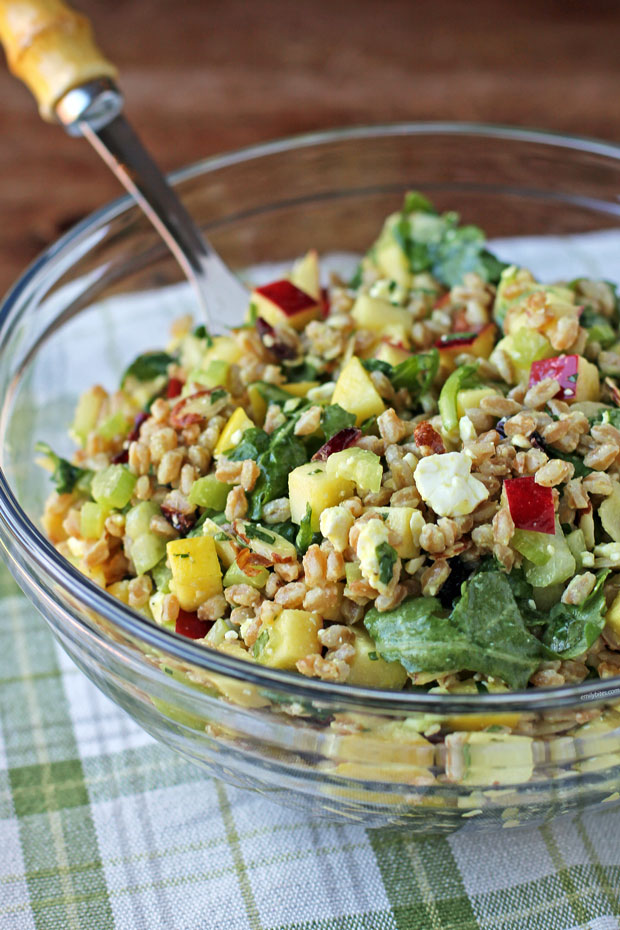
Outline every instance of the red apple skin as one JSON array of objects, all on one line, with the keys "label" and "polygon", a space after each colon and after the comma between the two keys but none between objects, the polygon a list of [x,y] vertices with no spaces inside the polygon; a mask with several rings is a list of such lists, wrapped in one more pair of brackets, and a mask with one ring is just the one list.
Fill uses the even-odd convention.
[{"label": "red apple skin", "polygon": [[316,306],[315,300],[287,279],[282,279],[257,288],[255,292],[275,304],[286,316],[290,317]]},{"label": "red apple skin", "polygon": [[193,612],[187,612],[180,608],[175,627],[176,633],[192,639],[200,639],[205,637],[213,623],[198,619],[197,614]]},{"label": "red apple skin", "polygon": [[555,510],[552,489],[537,484],[533,476],[526,476],[504,480],[504,488],[511,516],[516,528],[519,529],[555,535]]},{"label": "red apple skin", "polygon": [[555,379],[560,386],[560,391],[554,398],[561,400],[573,400],[576,396],[579,361],[579,355],[566,355],[555,358],[551,358],[535,361],[531,365],[528,387],[531,387],[539,382],[549,378]]}]

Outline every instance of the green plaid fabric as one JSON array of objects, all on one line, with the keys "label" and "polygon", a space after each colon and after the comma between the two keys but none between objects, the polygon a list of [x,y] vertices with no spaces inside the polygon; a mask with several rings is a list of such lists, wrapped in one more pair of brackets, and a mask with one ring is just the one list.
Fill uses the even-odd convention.
[{"label": "green plaid fabric", "polygon": [[56,646],[47,626],[1,570],[0,581],[0,929],[5,930],[279,930],[620,930],[620,811],[611,809],[533,829],[514,829],[486,835],[467,831],[445,838],[416,838],[399,833],[314,823],[306,816],[208,778],[149,737],[80,673]]}]

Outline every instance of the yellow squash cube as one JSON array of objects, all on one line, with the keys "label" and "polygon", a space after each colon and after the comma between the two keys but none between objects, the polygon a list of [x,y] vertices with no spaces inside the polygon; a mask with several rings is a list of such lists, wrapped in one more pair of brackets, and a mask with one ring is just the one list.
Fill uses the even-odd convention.
[{"label": "yellow squash cube", "polygon": [[310,462],[297,468],[290,472],[288,481],[291,515],[291,521],[299,525],[304,517],[309,504],[312,510],[312,519],[311,524],[313,532],[318,532],[321,513],[327,508],[335,506],[355,493],[355,483],[348,478],[327,474],[324,462]]},{"label": "yellow squash cube", "polygon": [[242,407],[237,407],[225,425],[219,437],[213,453],[216,457],[222,455],[227,451],[236,447],[241,441],[244,431],[255,427],[254,423],[247,415]]},{"label": "yellow squash cube", "polygon": [[167,554],[172,574],[171,589],[176,595],[183,610],[193,612],[208,599],[222,592],[222,575],[213,538],[209,536],[199,536],[189,538],[173,540],[167,543]]},{"label": "yellow squash cube", "polygon": [[356,415],[358,426],[371,416],[380,414],[385,410],[385,406],[370,377],[358,358],[353,356],[343,368],[337,381],[332,398],[332,404],[338,404],[348,412]]},{"label": "yellow squash cube", "polygon": [[421,512],[411,507],[385,507],[369,508],[383,517],[389,527],[400,537],[400,541],[394,547],[399,557],[406,560],[417,557],[420,553],[419,539],[425,521]]},{"label": "yellow squash cube", "polygon": [[308,655],[322,651],[317,635],[323,624],[320,617],[307,611],[294,609],[284,609],[271,624],[263,624],[256,643],[255,658],[261,664],[276,668],[294,670],[297,661]]},{"label": "yellow squash cube", "polygon": [[368,632],[361,626],[354,627],[355,639],[354,644],[355,652],[347,680],[348,684],[371,688],[378,688],[390,690],[402,690],[407,680],[407,673],[404,667],[398,662],[387,662],[377,654],[376,647]]}]

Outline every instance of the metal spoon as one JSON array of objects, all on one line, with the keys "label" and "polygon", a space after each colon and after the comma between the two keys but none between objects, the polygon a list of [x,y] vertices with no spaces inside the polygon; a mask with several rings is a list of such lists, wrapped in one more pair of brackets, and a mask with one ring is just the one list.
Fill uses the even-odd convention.
[{"label": "metal spoon", "polygon": [[10,70],[29,86],[37,100],[42,117],[48,121],[60,122],[70,135],[85,137],[133,197],[168,246],[192,285],[204,317],[215,332],[241,319],[248,302],[248,292],[202,234],[122,113],[123,97],[115,82],[116,69],[101,53],[95,43],[89,21],[59,0],[0,0],[0,39],[5,49]]}]

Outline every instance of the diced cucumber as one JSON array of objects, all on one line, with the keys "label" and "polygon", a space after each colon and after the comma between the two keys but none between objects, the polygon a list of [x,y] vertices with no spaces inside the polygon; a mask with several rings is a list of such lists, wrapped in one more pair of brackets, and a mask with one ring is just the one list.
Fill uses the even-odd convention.
[{"label": "diced cucumber", "polygon": [[[586,545],[584,533],[581,529],[576,529],[565,538],[571,552],[576,560],[577,568],[580,569],[592,567],[585,564],[583,560],[584,554],[588,551]],[[592,559],[593,557],[590,553]]]},{"label": "diced cucumber", "polygon": [[154,620],[157,624],[166,628],[174,631],[175,627],[175,622],[162,620],[162,614],[163,602],[166,595],[163,591],[156,591],[149,599],[149,607]]},{"label": "diced cucumber", "polygon": [[355,581],[360,580],[362,576],[360,564],[359,562],[346,562],[345,565],[345,572],[347,584],[351,584]]},{"label": "diced cucumber", "polygon": [[225,640],[225,635],[231,628],[223,618],[219,618],[213,625],[208,632],[204,640],[204,644],[216,649]]},{"label": "diced cucumber", "polygon": [[138,575],[143,574],[156,566],[166,554],[166,543],[164,539],[152,533],[144,533],[132,541],[131,550],[131,557]]},{"label": "diced cucumber", "polygon": [[86,539],[99,539],[103,533],[105,521],[110,512],[109,508],[99,503],[88,501],[84,503],[80,512],[81,530],[82,537]]},{"label": "diced cucumber", "polygon": [[217,511],[223,511],[226,505],[227,496],[232,486],[217,480],[215,475],[207,475],[196,480],[192,486],[189,496],[189,501],[191,504],[211,509]]},{"label": "diced cucumber", "polygon": [[150,524],[152,517],[161,513],[159,505],[152,501],[142,501],[138,504],[129,510],[126,516],[125,525],[125,533],[133,540],[150,531]]},{"label": "diced cucumber", "polygon": [[512,537],[511,542],[512,547],[530,561],[539,566],[545,565],[551,557],[554,550],[549,541],[553,539],[549,534],[535,531],[516,529]]},{"label": "diced cucumber", "polygon": [[563,582],[575,574],[576,568],[576,561],[567,544],[558,520],[556,518],[556,532],[554,536],[547,535],[552,551],[548,560],[542,565],[537,565],[530,560],[525,559],[525,578],[533,587],[545,587]]},{"label": "diced cucumber", "polygon": [[158,591],[164,594],[170,593],[170,581],[172,577],[172,573],[166,562],[165,556],[160,562],[155,565],[151,571],[151,575]]},{"label": "diced cucumber", "polygon": [[124,465],[111,465],[94,475],[91,487],[91,492],[95,501],[111,508],[121,509],[130,501],[137,479]]},{"label": "diced cucumber", "polygon": [[266,567],[260,567],[255,575],[246,574],[238,565],[237,562],[233,562],[227,570],[223,578],[223,586],[228,587],[237,584],[246,584],[261,590],[270,575]]},{"label": "diced cucumber", "polygon": [[107,440],[111,440],[117,437],[123,437],[127,435],[132,425],[132,420],[120,411],[106,418],[97,430],[98,435]]}]

